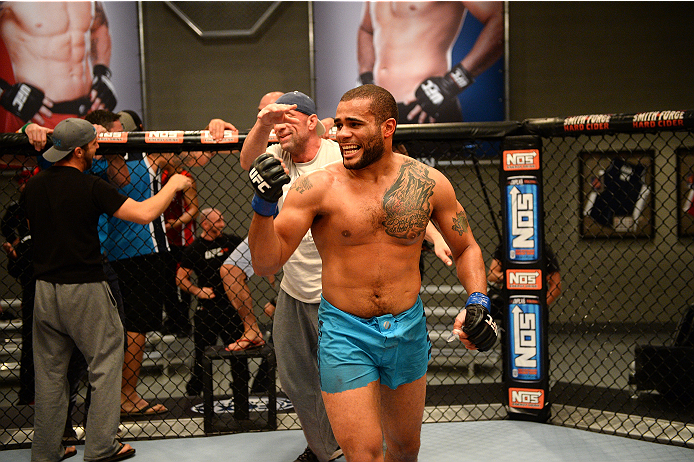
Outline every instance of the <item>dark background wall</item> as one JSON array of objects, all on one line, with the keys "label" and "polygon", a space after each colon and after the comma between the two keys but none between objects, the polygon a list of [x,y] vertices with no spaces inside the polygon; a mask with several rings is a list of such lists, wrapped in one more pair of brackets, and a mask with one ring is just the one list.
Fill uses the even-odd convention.
[{"label": "dark background wall", "polygon": [[[270,18],[265,28],[252,38],[214,39],[201,39],[163,2],[142,2],[143,14],[146,101],[147,109],[145,117],[150,129],[201,129],[214,117],[220,117],[233,123],[239,130],[250,129],[254,123],[258,102],[264,93],[274,90],[287,91],[296,89],[309,93],[310,88],[309,17],[309,6],[307,2],[283,2]],[[227,15],[231,20],[238,9],[234,7],[234,2],[194,2],[205,8],[210,8],[220,16]]]},{"label": "dark background wall", "polygon": [[[694,2],[508,2],[507,6],[509,21],[509,103],[511,120],[540,117],[578,115],[590,113],[627,113],[654,110],[694,109],[694,93],[690,90],[694,71],[694,49],[687,38],[694,16]],[[265,92],[274,89],[311,91],[310,2],[283,2],[271,17],[265,29],[251,39],[200,39],[162,2],[143,2],[143,15],[147,120],[150,129],[200,129],[213,117],[222,117],[244,130],[252,126],[258,100]],[[199,2],[200,7],[211,7],[220,17],[238,12],[233,2]]]},{"label": "dark background wall", "polygon": [[674,110],[694,108],[694,93],[690,89],[694,72],[694,50],[685,38],[694,18],[694,4],[689,2],[509,2],[510,40],[510,116],[515,120],[532,117],[563,116],[597,113],[627,113],[667,109]]}]

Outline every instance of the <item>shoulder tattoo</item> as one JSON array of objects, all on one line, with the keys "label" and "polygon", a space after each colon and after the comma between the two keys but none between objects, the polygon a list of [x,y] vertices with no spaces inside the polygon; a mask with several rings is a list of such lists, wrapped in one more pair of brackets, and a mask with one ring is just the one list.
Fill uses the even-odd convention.
[{"label": "shoulder tattoo", "polygon": [[313,187],[313,185],[308,177],[304,176],[301,176],[292,186],[291,190],[292,189],[296,190],[297,192],[301,194],[307,191]]},{"label": "shoulder tattoo", "polygon": [[453,223],[452,230],[458,232],[458,234],[462,236],[464,233],[468,232],[469,228],[469,224],[468,219],[464,211],[456,212],[456,216],[452,219]]},{"label": "shoulder tattoo", "polygon": [[383,199],[383,208],[385,212],[385,218],[382,223],[387,234],[402,239],[413,239],[425,232],[430,216],[430,206],[429,199],[433,193],[435,181],[428,176],[428,168],[422,164],[411,159],[407,159],[400,168],[398,176],[391,187],[385,193]]}]

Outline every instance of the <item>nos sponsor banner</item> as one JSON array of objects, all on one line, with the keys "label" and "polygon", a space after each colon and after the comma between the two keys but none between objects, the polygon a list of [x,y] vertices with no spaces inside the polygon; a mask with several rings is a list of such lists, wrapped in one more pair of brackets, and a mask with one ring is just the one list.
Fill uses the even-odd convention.
[{"label": "nos sponsor banner", "polygon": [[524,262],[537,262],[540,257],[540,235],[538,231],[539,221],[539,188],[537,178],[533,176],[514,176],[508,178],[506,184],[507,218],[509,226],[507,242],[508,258],[513,261]]},{"label": "nos sponsor banner", "polygon": [[541,330],[540,315],[541,309],[539,298],[532,296],[526,297],[512,296],[509,301],[508,333],[510,338],[510,367],[509,374],[514,380],[523,381],[540,381],[543,371],[540,359],[541,347],[539,340],[541,336]]},{"label": "nos sponsor banner", "polygon": [[504,224],[502,237],[504,278],[503,293],[505,310],[503,314],[504,336],[504,376],[508,393],[509,417],[544,422],[549,417],[547,333],[546,286],[546,262],[544,241],[541,152],[541,139],[534,136],[517,136],[504,138],[502,160],[499,168],[503,220]]}]

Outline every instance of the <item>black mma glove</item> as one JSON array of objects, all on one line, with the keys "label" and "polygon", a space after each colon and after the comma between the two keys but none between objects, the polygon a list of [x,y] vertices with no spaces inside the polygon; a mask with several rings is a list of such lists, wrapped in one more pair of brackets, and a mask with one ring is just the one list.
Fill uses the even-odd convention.
[{"label": "black mma glove", "polygon": [[496,343],[498,336],[498,327],[489,313],[490,301],[487,296],[479,292],[475,292],[469,297],[465,307],[466,313],[463,330],[467,335],[468,340],[477,347],[477,350],[483,352],[492,348]]},{"label": "black mma glove", "polygon": [[280,160],[267,153],[259,155],[252,164],[249,174],[252,185],[255,191],[255,195],[252,201],[252,207],[255,212],[263,216],[275,216],[277,209],[277,202],[281,198],[283,185],[290,182],[289,176],[285,173]]},{"label": "black mma glove", "polygon": [[367,72],[361,73],[359,76],[359,85],[374,84],[374,79],[373,72],[369,71]]},{"label": "black mma glove", "polygon": [[445,101],[455,97],[467,87],[475,81],[465,68],[458,64],[442,77],[436,76],[430,77],[423,81],[418,87],[415,92],[416,101],[422,108],[422,110],[435,119],[440,116],[439,111],[440,107]]},{"label": "black mma glove", "polygon": [[39,111],[42,106],[45,95],[43,91],[29,84],[23,83],[18,83],[11,85],[0,78],[0,105],[9,112],[26,122],[30,120]]},{"label": "black mma glove", "polygon": [[92,90],[96,91],[96,98],[99,98],[101,102],[107,110],[112,111],[115,107],[117,102],[115,89],[110,79],[111,77],[111,71],[106,65],[98,64],[93,67],[93,79],[91,89]]}]

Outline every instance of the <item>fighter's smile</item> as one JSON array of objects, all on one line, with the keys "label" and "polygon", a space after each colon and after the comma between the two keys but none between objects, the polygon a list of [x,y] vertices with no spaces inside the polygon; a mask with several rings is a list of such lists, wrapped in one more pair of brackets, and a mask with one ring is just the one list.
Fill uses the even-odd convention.
[{"label": "fighter's smile", "polygon": [[362,147],[356,144],[351,143],[349,144],[341,144],[340,147],[342,151],[343,155],[343,157],[350,157],[357,153],[361,148]]}]

